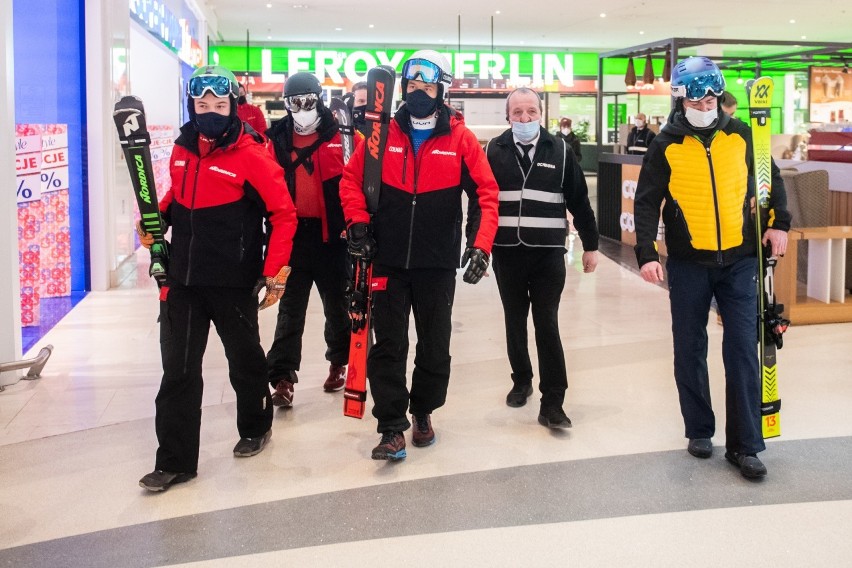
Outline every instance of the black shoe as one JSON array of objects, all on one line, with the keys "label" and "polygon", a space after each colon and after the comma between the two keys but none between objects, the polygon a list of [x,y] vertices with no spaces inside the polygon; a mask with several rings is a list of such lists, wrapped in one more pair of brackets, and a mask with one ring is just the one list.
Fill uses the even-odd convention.
[{"label": "black shoe", "polygon": [[412,442],[415,447],[425,447],[435,443],[435,433],[431,423],[431,414],[426,414],[420,415],[412,414],[413,423]]},{"label": "black shoe", "polygon": [[511,407],[521,407],[525,405],[528,397],[530,397],[533,393],[533,388],[531,384],[527,384],[523,385],[514,385],[507,395],[506,400],[506,404]]},{"label": "black shoe", "polygon": [[755,454],[744,454],[727,450],[725,457],[728,461],[739,468],[743,477],[750,479],[758,479],[766,476],[767,470],[763,463],[757,458]]},{"label": "black shoe", "polygon": [[572,424],[570,420],[561,408],[550,408],[552,409],[542,408],[537,421],[542,425],[554,429],[564,429],[571,428]]},{"label": "black shoe", "polygon": [[241,438],[232,451],[236,457],[248,457],[253,456],[259,453],[264,449],[271,437],[271,428],[262,437],[248,438]]},{"label": "black shoe", "polygon": [[401,432],[397,431],[387,431],[382,433],[382,437],[378,445],[372,451],[371,459],[378,460],[386,460],[395,461],[404,459],[406,457],[405,438]]},{"label": "black shoe", "polygon": [[693,439],[690,439],[687,450],[693,456],[699,458],[707,458],[711,457],[713,449],[712,443],[709,438],[697,438]]},{"label": "black shoe", "polygon": [[160,470],[156,470],[142,477],[139,482],[140,486],[150,491],[155,492],[163,491],[167,489],[172,485],[189,481],[197,476],[196,472],[185,473],[171,472]]}]

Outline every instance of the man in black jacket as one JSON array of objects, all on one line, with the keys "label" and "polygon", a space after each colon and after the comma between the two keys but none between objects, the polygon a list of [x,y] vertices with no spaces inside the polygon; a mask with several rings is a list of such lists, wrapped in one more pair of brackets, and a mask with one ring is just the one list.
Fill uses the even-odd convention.
[{"label": "man in black jacket", "polygon": [[284,87],[284,100],[289,114],[269,129],[270,150],[284,170],[287,186],[297,209],[298,225],[294,239],[288,293],[281,299],[274,339],[267,356],[269,381],[275,390],[271,400],[276,407],[292,407],[297,373],[301,364],[302,340],[311,288],[315,284],[322,303],[325,318],[324,335],[329,373],[323,384],[324,392],[336,392],[344,388],[349,349],[350,327],[346,297],[347,263],[346,241],[341,236],[345,227],[339,193],[339,185],[343,168],[340,136],[337,124],[331,112],[322,102],[320,81],[313,74],[302,72],[289,76]]},{"label": "man in black jacket", "polygon": [[564,141],[549,134],[541,125],[541,99],[532,89],[520,88],[509,94],[506,105],[507,120],[512,127],[488,143],[486,153],[499,187],[499,221],[493,252],[495,273],[504,311],[508,351],[514,385],[507,396],[506,403],[512,407],[521,407],[533,392],[532,382],[533,372],[528,350],[527,317],[531,307],[535,330],[542,398],[538,422],[551,428],[568,428],[572,424],[562,408],[567,387],[567,374],[558,325],[558,308],[566,277],[565,254],[567,227],[566,209],[572,213],[584,250],[582,261],[584,272],[593,272],[597,264],[598,233],[594,213],[590,206],[585,179],[572,150]]}]

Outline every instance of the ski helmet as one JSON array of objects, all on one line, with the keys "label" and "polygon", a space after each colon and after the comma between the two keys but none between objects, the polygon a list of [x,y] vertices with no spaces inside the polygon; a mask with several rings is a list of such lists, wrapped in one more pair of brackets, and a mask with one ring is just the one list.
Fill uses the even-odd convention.
[{"label": "ski helmet", "polygon": [[208,90],[218,97],[225,97],[229,96],[235,99],[239,97],[239,85],[233,73],[224,67],[216,65],[209,65],[198,68],[192,75],[187,85],[187,93],[190,98],[202,98]]},{"label": "ski helmet", "polygon": [[314,74],[306,72],[300,72],[292,75],[286,80],[284,87],[284,96],[288,97],[297,95],[313,93],[319,96],[322,92],[322,88],[320,82]]},{"label": "ski helmet", "polygon": [[203,97],[207,92],[211,92],[218,97],[228,97],[231,104],[230,115],[236,117],[237,101],[239,94],[239,85],[233,73],[224,67],[216,65],[209,65],[198,68],[192,75],[187,85],[187,108],[190,118],[194,121],[196,116],[194,99]]},{"label": "ski helmet", "polygon": [[678,63],[672,71],[671,80],[671,88],[672,96],[679,99],[684,98],[694,101],[702,99],[709,93],[717,97],[723,94],[725,87],[725,80],[719,67],[708,58],[695,56],[687,58]]},{"label": "ski helmet", "polygon": [[406,100],[408,80],[418,80],[428,83],[438,84],[438,101],[443,100],[452,84],[453,77],[450,73],[450,65],[446,57],[434,50],[418,50],[403,64],[401,85],[402,91],[402,99]]}]

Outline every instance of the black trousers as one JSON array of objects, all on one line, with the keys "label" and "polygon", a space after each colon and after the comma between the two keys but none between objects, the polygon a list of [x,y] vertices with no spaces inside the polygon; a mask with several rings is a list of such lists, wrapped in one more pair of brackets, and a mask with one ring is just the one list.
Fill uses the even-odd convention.
[{"label": "black trousers", "polygon": [[[403,431],[411,427],[405,411],[415,414],[430,414],[445,403],[450,373],[450,355],[451,315],[455,289],[456,271],[451,269],[396,269],[374,265],[373,272],[374,283],[387,278],[386,289],[373,291],[372,321],[376,340],[369,353],[367,374],[374,403],[373,414],[378,421],[377,430],[381,432],[390,430]],[[407,387],[406,369],[409,347],[409,316],[413,310],[417,341],[410,392]]]},{"label": "black trousers", "polygon": [[332,365],[346,365],[348,361],[350,334],[350,323],[346,293],[348,255],[345,241],[334,236],[328,243],[323,243],[320,219],[300,219],[295,237],[291,259],[292,271],[288,279],[286,290],[279,303],[277,323],[273,342],[267,355],[268,379],[273,386],[290,371],[300,369],[303,336],[311,288],[316,285],[323,307],[325,319],[324,338],[327,347],[325,357]]},{"label": "black trousers", "polygon": [[529,247],[521,245],[514,247],[494,247],[493,252],[495,274],[504,311],[508,356],[512,371],[512,380],[517,385],[532,384],[533,373],[528,347],[527,320],[531,307],[539,365],[541,400],[541,408],[561,408],[567,387],[567,375],[563,348],[558,327],[558,312],[561,295],[565,285],[566,271],[563,247]]},{"label": "black trousers", "polygon": [[260,437],[272,427],[272,404],[266,381],[266,365],[258,330],[257,299],[251,288],[187,287],[170,281],[165,299],[160,302],[160,335],[163,376],[156,402],[156,429],[159,445],[156,456],[156,468],[173,472],[197,472],[203,384],[202,363],[212,321],[222,342],[229,367],[229,377],[237,397],[237,427],[240,437]]}]

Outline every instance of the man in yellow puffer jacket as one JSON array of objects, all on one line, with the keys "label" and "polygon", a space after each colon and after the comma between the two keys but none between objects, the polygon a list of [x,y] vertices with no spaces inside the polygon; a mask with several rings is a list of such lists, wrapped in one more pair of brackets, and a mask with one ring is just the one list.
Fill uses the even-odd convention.
[{"label": "man in yellow puffer jacket", "polygon": [[[717,102],[726,84],[719,68],[706,57],[690,57],[679,63],[672,72],[672,93],[676,104],[666,125],[645,154],[635,197],[636,254],[643,280],[652,283],[662,282],[664,275],[655,243],[661,203],[668,257],[666,264],[671,305],[675,376],[690,454],[700,458],[710,458],[716,419],[711,406],[707,360],[707,320],[711,300],[715,295],[724,322],[723,357],[726,374],[726,457],[746,478],[762,478],[767,470],[755,454],[765,449],[761,428],[760,405],[760,374],[757,353],[757,251],[753,219],[754,185],[750,128],[725,114]],[[783,182],[777,167],[773,162],[770,209],[763,240],[773,256],[784,255],[790,221]]]}]

